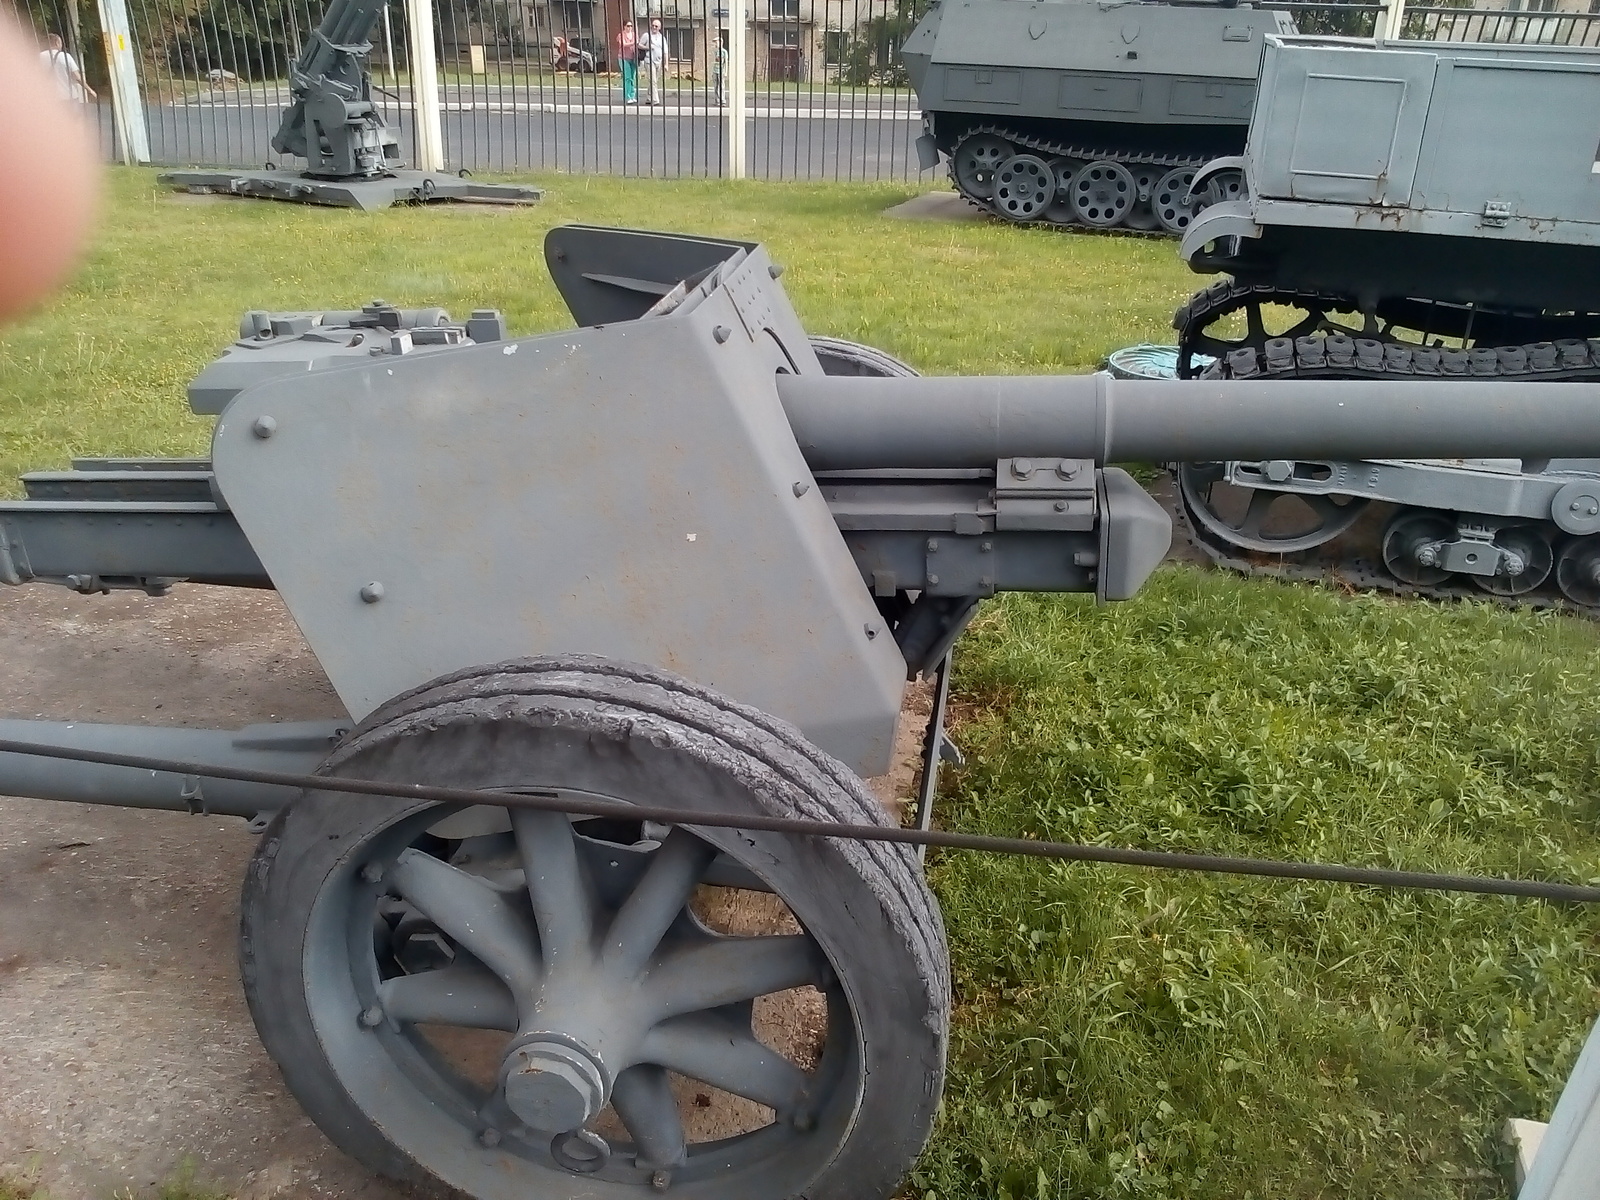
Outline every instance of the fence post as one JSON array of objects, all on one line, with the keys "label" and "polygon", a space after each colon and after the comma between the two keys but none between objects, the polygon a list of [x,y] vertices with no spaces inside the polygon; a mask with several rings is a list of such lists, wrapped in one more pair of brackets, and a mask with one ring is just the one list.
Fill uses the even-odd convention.
[{"label": "fence post", "polygon": [[413,115],[416,126],[417,168],[426,171],[442,171],[444,167],[443,131],[435,46],[435,30],[433,0],[405,0],[411,52],[411,80]]},{"label": "fence post", "polygon": [[727,120],[727,160],[729,177],[737,179],[746,177],[746,117],[749,85],[746,48],[747,0],[729,0],[729,56],[727,81],[729,105]]},{"label": "fence post", "polygon": [[107,60],[114,119],[124,164],[148,163],[151,159],[144,107],[139,82],[131,28],[125,0],[96,0]]}]

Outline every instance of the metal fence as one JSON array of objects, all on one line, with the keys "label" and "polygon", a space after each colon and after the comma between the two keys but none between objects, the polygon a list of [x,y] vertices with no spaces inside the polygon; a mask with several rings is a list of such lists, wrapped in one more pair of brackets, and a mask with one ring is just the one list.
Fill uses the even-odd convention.
[{"label": "metal fence", "polygon": [[[413,88],[411,30],[432,28],[445,167],[473,171],[550,170],[652,176],[750,175],[771,179],[879,180],[916,178],[920,116],[900,51],[929,0],[747,0],[743,81],[733,79],[730,0],[388,0],[370,57],[375,96],[412,162],[419,161],[418,89]],[[80,93],[107,157],[121,157],[147,133],[149,159],[157,163],[253,166],[277,159],[269,146],[288,96],[288,67],[321,17],[322,0],[15,0],[49,56],[52,33],[94,94]],[[1600,14],[1289,0],[1272,6],[1291,12],[1301,32],[1367,38],[1383,31],[1402,39],[1595,46],[1600,43]],[[125,12],[127,91],[135,91],[134,127],[110,104],[108,63],[116,36],[102,33],[101,14]],[[746,115],[742,172],[729,159],[730,111],[741,86]]]}]

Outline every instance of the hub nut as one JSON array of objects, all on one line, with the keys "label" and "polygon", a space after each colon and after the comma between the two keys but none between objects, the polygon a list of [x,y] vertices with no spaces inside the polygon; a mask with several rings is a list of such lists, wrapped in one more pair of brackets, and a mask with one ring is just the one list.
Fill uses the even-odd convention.
[{"label": "hub nut", "polygon": [[533,1040],[518,1046],[507,1056],[502,1069],[505,1103],[532,1130],[560,1131],[578,1129],[600,1112],[606,1101],[607,1084],[596,1061],[582,1051],[557,1041]]}]

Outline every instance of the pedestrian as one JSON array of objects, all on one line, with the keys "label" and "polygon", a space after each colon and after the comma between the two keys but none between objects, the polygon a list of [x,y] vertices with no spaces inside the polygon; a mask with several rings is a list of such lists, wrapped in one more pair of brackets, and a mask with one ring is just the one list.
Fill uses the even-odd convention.
[{"label": "pedestrian", "polygon": [[84,103],[97,97],[97,93],[88,85],[74,56],[65,49],[62,38],[57,33],[50,33],[47,38],[47,49],[41,52],[39,56],[41,62],[56,81],[57,90],[63,99],[75,104]]},{"label": "pedestrian", "polygon": [[716,103],[720,106],[726,105],[726,80],[729,61],[729,50],[726,33],[719,35],[719,42],[714,64],[714,83]]},{"label": "pedestrian", "polygon": [[631,19],[624,22],[616,42],[617,58],[620,64],[624,105],[637,105],[638,40],[634,24]]},{"label": "pedestrian", "polygon": [[663,75],[667,60],[667,48],[660,18],[651,20],[650,29],[641,46],[641,62],[648,74],[648,99],[646,103],[653,106],[662,103]]}]

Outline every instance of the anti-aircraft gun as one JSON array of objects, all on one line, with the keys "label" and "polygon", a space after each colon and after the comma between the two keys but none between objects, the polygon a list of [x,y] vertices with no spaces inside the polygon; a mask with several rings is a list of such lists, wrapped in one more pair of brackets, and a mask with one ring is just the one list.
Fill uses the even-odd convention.
[{"label": "anti-aircraft gun", "polygon": [[195,193],[215,192],[368,209],[385,208],[395,203],[459,199],[527,204],[539,200],[540,190],[520,185],[482,185],[458,176],[399,169],[400,142],[374,101],[366,60],[373,47],[370,38],[384,10],[384,0],[331,0],[318,27],[312,31],[289,70],[291,102],[271,143],[274,152],[306,159],[306,169],[298,174],[271,170],[242,172],[186,171],[163,174],[162,181]]},{"label": "anti-aircraft gun", "polygon": [[[1114,460],[1600,454],[1600,386],[1448,381],[1424,389],[1378,381],[1131,381],[1086,377],[919,378],[871,351],[808,340],[761,245],[569,226],[550,233],[545,258],[579,328],[513,340],[492,310],[456,324],[439,310],[248,313],[237,341],[189,389],[192,409],[216,419],[209,459],[94,461],[25,478],[30,498],[0,505],[0,579],[160,591],[178,579],[277,589],[350,713],[344,720],[228,731],[0,721],[0,793],[243,816],[265,829],[243,895],[243,984],[261,1036],[298,1099],[334,1142],[378,1172],[488,1198],[890,1196],[927,1136],[942,1088],[950,995],[941,922],[911,846],[789,833],[771,823],[799,817],[884,828],[896,822],[859,780],[887,769],[907,676],[935,672],[982,598],[1017,588],[1131,597],[1168,548],[1170,520]],[[761,894],[778,932],[735,937],[693,901],[699,885]],[[674,1074],[754,1102],[739,1128],[694,1132],[695,1088],[675,1089]],[[79,759],[17,753],[18,740]],[[788,1034],[760,1023],[789,1012]]]},{"label": "anti-aircraft gun", "polygon": [[1133,0],[935,0],[902,49],[909,77],[923,111],[924,133],[917,143],[922,167],[929,170],[945,155],[956,190],[976,207],[1010,221],[1103,229],[1126,228],[1181,234],[1201,207],[1239,194],[1239,173],[1215,172],[1196,187],[1195,170],[1218,157],[1243,150],[1265,35],[1295,30],[1289,14],[1210,0],[1174,3]]},{"label": "anti-aircraft gun", "polygon": [[[1452,380],[1591,381],[1600,379],[1600,191],[1593,116],[1600,108],[1600,53],[1582,48],[1408,43],[1403,50],[1350,42],[1269,37],[1246,152],[1207,166],[1195,180],[1243,171],[1245,194],[1205,210],[1185,234],[1181,251],[1195,271],[1228,274],[1178,310],[1179,374],[1243,380],[1384,379],[1404,384],[1397,396]],[[1179,496],[1195,542],[1214,559],[1233,568],[1311,577],[1335,574],[1357,585],[1430,595],[1477,595],[1600,613],[1600,462],[1559,446],[1555,455],[1438,461],[1269,460],[1191,463],[1177,469]]]}]

